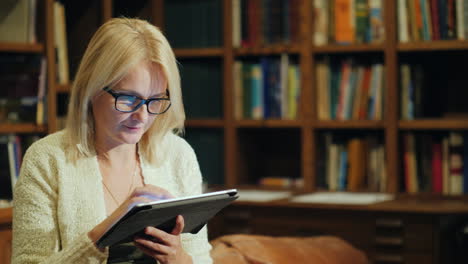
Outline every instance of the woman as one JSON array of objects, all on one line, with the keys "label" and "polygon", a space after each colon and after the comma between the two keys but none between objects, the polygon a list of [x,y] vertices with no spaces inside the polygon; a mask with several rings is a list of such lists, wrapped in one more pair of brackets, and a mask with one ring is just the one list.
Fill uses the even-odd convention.
[{"label": "woman", "polygon": [[[80,64],[71,94],[66,129],[48,136],[33,144],[25,155],[19,179],[14,192],[13,239],[12,263],[107,263],[115,263],[122,260],[122,256],[114,255],[123,252],[105,248],[97,248],[95,243],[110,226],[134,203],[149,201],[158,197],[195,195],[201,193],[201,176],[195,154],[190,146],[173,131],[182,131],[185,117],[181,98],[180,79],[174,54],[166,39],[157,28],[144,21],[135,19],[117,18],[104,23],[92,38]],[[144,253],[147,263],[211,263],[206,227],[197,234],[181,234],[184,224],[182,216],[178,216],[175,227],[169,234],[153,227],[147,227],[144,232],[151,237],[136,237],[133,245]],[[133,253],[125,261],[138,257]]]}]

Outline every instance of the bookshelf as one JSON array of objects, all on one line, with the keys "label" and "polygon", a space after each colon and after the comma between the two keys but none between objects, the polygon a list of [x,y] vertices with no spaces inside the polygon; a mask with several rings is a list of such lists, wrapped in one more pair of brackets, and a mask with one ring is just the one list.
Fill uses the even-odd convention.
[{"label": "bookshelf", "polygon": [[[0,41],[0,54],[3,58],[19,56],[26,58],[35,56],[44,58],[47,66],[43,70],[45,81],[47,107],[44,110],[45,114],[44,122],[39,123],[35,118],[36,122],[14,121],[3,120],[0,124],[0,136],[15,134],[22,137],[23,153],[27,144],[23,137],[31,137],[35,135],[42,136],[56,131],[56,93],[55,89],[56,85],[54,40],[53,7],[53,0],[38,0],[36,3],[35,15],[30,15],[36,19],[33,22],[35,29],[35,40],[29,40],[26,42],[18,42]],[[0,252],[0,262],[5,263],[10,263],[11,233],[12,208],[0,208],[0,244],[2,249]],[[3,186],[0,194],[3,198],[7,196],[4,192],[6,186]],[[29,66],[25,64],[25,74],[29,74]],[[2,167],[2,170],[8,170],[8,167]],[[35,110],[31,115],[36,116]],[[18,33],[22,29],[15,29]],[[2,177],[5,177],[5,173],[2,173]],[[8,101],[13,100],[9,97]],[[22,19],[26,19],[23,15]],[[2,180],[3,184],[6,181]]]},{"label": "bookshelf", "polygon": [[[22,34],[26,30],[34,33],[28,33],[28,39],[24,41],[10,41],[7,37],[0,41],[0,53],[3,62],[11,61],[9,67],[16,69],[10,72],[7,67],[3,67],[0,73],[3,77],[1,81],[8,82],[8,74],[22,74],[23,78],[33,76],[33,78],[44,78],[43,84],[45,88],[45,98],[37,101],[46,101],[44,112],[41,122],[36,115],[37,103],[32,104],[32,108],[22,102],[20,108],[15,108],[16,115],[12,117],[4,111],[10,111],[8,104],[17,104],[10,102],[15,102],[24,96],[31,96],[31,89],[39,91],[37,86],[41,86],[41,81],[32,84],[19,81],[10,82],[4,85],[5,91],[2,95],[7,103],[2,106],[2,121],[0,121],[0,135],[4,135],[15,134],[26,137],[30,135],[44,135],[56,131],[56,93],[55,88],[56,84],[54,40],[53,7],[53,0],[41,0],[36,2],[34,11],[29,6],[28,13],[36,21],[30,21],[26,29],[22,23],[17,23],[18,28],[12,29],[12,31]],[[11,209],[0,209],[2,216],[2,224],[11,213]],[[18,1],[15,5],[19,6],[26,2],[28,6],[33,1]],[[38,93],[33,91],[32,97],[37,99]],[[13,84],[15,88],[6,89]],[[22,20],[27,19],[23,16],[20,16]],[[30,114],[24,111],[32,111]],[[27,121],[30,119],[34,119],[34,121]],[[1,170],[8,170],[8,167]],[[27,145],[24,141],[22,145]],[[22,148],[22,153],[26,150]],[[24,119],[27,115],[28,120]],[[40,64],[42,59],[44,62]]]},{"label": "bookshelf", "polygon": [[[294,177],[302,179],[304,185],[298,190],[308,192],[322,190],[317,184],[320,179],[321,137],[325,133],[377,135],[384,147],[386,163],[385,172],[387,176],[384,192],[403,195],[407,192],[402,186],[404,179],[404,169],[402,165],[402,133],[416,131],[427,133],[434,133],[467,130],[468,124],[463,118],[424,117],[413,120],[404,120],[400,118],[400,65],[408,57],[414,61],[420,56],[431,56],[434,52],[444,54],[452,52],[466,53],[468,42],[459,40],[444,40],[409,42],[403,43],[398,40],[398,10],[397,1],[382,1],[384,35],[386,41],[380,42],[341,45],[330,42],[324,45],[314,45],[314,30],[313,1],[290,1],[298,3],[298,39],[285,44],[256,44],[238,47],[233,44],[235,22],[233,1],[221,0],[222,4],[217,7],[222,19],[220,28],[223,40],[220,46],[209,46],[180,47],[174,45],[176,55],[183,66],[185,61],[205,63],[218,60],[222,68],[222,110],[215,116],[189,118],[186,123],[188,130],[223,131],[223,139],[220,143],[224,148],[223,162],[224,170],[222,180],[225,185],[232,187],[259,188],[257,169],[250,169],[253,163],[245,155],[263,161],[262,155],[277,155],[287,160],[291,155],[297,159],[295,163],[285,162],[282,166],[289,169]],[[323,120],[318,117],[317,106],[319,93],[315,71],[319,62],[325,57],[346,58],[374,58],[385,66],[384,77],[386,86],[383,94],[384,102],[382,117],[378,120]],[[299,66],[302,74],[298,116],[292,120],[266,118],[260,120],[240,119],[235,117],[235,81],[232,73],[236,61],[255,61],[263,57],[278,57],[287,53]],[[175,8],[182,8],[179,1],[154,1],[154,5],[158,6],[162,16],[158,24],[167,34],[171,42],[181,41],[172,31],[177,25],[167,26],[166,22],[171,20]],[[262,145],[275,144],[277,149],[265,149],[248,147],[257,143]],[[290,137],[297,141],[288,145],[277,144],[276,140],[280,141]],[[193,146],[197,150],[203,152],[203,147]],[[268,176],[269,172],[259,172],[264,176]],[[217,16],[211,18],[214,24]],[[199,1],[205,4],[211,1]],[[201,161],[202,171],[205,165]],[[180,21],[179,26],[185,23]],[[187,107],[188,114],[191,109]],[[165,12],[168,7],[170,12]],[[156,20],[150,17],[150,21]]]},{"label": "bookshelf", "polygon": [[[390,1],[383,1],[385,41],[381,43],[372,43],[341,45],[331,43],[323,45],[315,45],[313,40],[314,18],[312,14],[313,1],[295,1],[299,8],[298,37],[297,41],[285,44],[262,44],[236,48],[233,44],[233,7],[230,1],[201,1],[206,7],[217,10],[218,14],[200,22],[209,29],[209,24],[219,24],[210,28],[219,31],[215,33],[205,32],[209,39],[201,39],[197,46],[190,47],[172,31],[177,25],[168,27],[167,23],[173,20],[171,16],[180,6],[180,1],[147,0],[132,4],[122,1],[100,0],[102,1],[85,1],[83,5],[77,5],[72,1],[65,1],[70,64],[70,74],[74,74],[87,42],[96,29],[109,18],[123,15],[132,17],[136,16],[146,19],[162,28],[171,39],[175,38],[174,51],[182,66],[183,81],[185,68],[189,68],[187,74],[198,68],[206,66],[208,74],[215,68],[220,68],[214,76],[218,76],[217,82],[208,92],[216,97],[214,101],[216,105],[200,110],[195,116],[190,116],[196,103],[195,99],[197,91],[187,98],[188,112],[187,128],[194,129],[222,131],[223,136],[220,142],[224,149],[223,158],[224,168],[222,180],[228,186],[246,186],[257,187],[255,181],[249,180],[249,176],[242,175],[237,169],[244,166],[239,159],[239,148],[250,132],[254,133],[258,130],[268,133],[282,135],[283,130],[289,131],[299,138],[300,146],[296,150],[299,162],[293,170],[300,172],[293,176],[303,179],[302,191],[314,191],[319,190],[315,184],[319,176],[317,169],[319,135],[325,132],[344,132],[350,131],[377,132],[382,136],[385,149],[388,180],[385,192],[396,193],[404,193],[400,186],[402,179],[400,134],[405,131],[463,131],[468,129],[468,123],[462,118],[429,117],[412,120],[401,120],[399,116],[400,97],[399,65],[406,57],[431,55],[435,52],[445,54],[452,52],[465,54],[468,47],[467,41],[453,40],[420,41],[402,43],[397,40],[397,3]],[[326,57],[347,58],[374,57],[383,62],[385,69],[386,87],[384,97],[385,103],[382,120],[323,120],[318,117],[317,107],[318,97],[317,76],[314,71],[321,59]],[[298,117],[292,120],[274,119],[251,120],[234,118],[235,103],[232,99],[234,95],[234,79],[232,73],[235,60],[257,60],[263,57],[276,57],[286,53],[297,62],[302,73]],[[67,94],[70,84],[55,84],[55,63],[50,63],[48,70],[48,93],[50,104],[48,111],[49,123],[45,126],[37,126],[33,124],[0,125],[1,133],[48,133],[56,130],[56,93]],[[22,44],[0,43],[0,52],[45,54],[50,62],[55,60],[53,46],[49,44],[53,39],[53,25],[51,16],[38,16],[44,20],[44,29],[39,31],[41,41],[33,44]],[[52,13],[53,1],[46,1],[39,7],[45,15]],[[285,145],[284,149],[272,150],[280,154],[289,151]],[[198,76],[193,76],[189,83],[197,80]],[[203,45],[203,41],[212,42],[206,46]]]}]

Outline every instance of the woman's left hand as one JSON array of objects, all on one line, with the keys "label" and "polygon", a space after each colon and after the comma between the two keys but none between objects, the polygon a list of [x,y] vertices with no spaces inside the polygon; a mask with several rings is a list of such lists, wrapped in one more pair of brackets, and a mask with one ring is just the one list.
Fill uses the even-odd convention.
[{"label": "woman's left hand", "polygon": [[184,219],[180,214],[176,219],[176,225],[170,234],[154,227],[146,227],[144,231],[146,235],[152,237],[152,239],[147,239],[140,237],[134,238],[135,245],[146,254],[163,264],[191,264],[192,260],[182,247],[181,243],[180,234],[182,233],[184,226]]}]

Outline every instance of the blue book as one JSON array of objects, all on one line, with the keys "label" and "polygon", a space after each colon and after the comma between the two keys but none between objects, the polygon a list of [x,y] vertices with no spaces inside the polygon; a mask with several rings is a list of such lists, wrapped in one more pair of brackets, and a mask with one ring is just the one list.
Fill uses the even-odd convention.
[{"label": "blue book", "polygon": [[439,11],[438,13],[439,23],[440,39],[447,39],[448,37],[448,11],[447,4],[448,6],[447,0],[438,0],[438,7]]},{"label": "blue book", "polygon": [[263,86],[262,69],[260,64],[253,64],[251,70],[252,77],[251,82],[251,94],[252,118],[256,120],[259,120],[263,118],[263,90],[262,92]]},{"label": "blue book", "polygon": [[269,85],[269,92],[270,118],[281,118],[281,103],[282,95],[281,91],[280,74],[280,63],[278,59],[273,59],[275,60],[271,60],[271,63],[269,67],[268,79]]},{"label": "blue book", "polygon": [[329,77],[330,101],[330,107],[331,119],[334,120],[336,119],[337,108],[338,104],[339,90],[339,86],[341,78],[341,71],[340,66],[336,64],[330,63],[330,65],[331,73]]},{"label": "blue book", "polygon": [[264,105],[263,114],[264,119],[267,119],[271,117],[270,108],[271,108],[270,91],[271,90],[270,83],[268,80],[268,76],[270,64],[270,59],[266,57],[262,57],[260,60],[260,64],[262,69],[263,85],[263,101]]},{"label": "blue book", "polygon": [[354,65],[353,66],[351,72],[350,79],[350,83],[348,87],[349,91],[347,92],[347,96],[344,110],[345,112],[344,116],[346,120],[350,120],[352,116],[354,98],[358,83],[357,84],[358,71],[358,67]]},{"label": "blue book", "polygon": [[338,184],[338,190],[342,191],[346,190],[347,178],[348,159],[348,155],[346,147],[343,147],[343,148],[340,154],[340,158]]},{"label": "blue book", "polygon": [[427,0],[420,0],[420,4],[423,22],[423,40],[427,41],[431,40],[429,29],[429,23],[430,23],[428,15],[426,11],[427,10],[429,10],[426,5],[429,4],[425,1]]}]

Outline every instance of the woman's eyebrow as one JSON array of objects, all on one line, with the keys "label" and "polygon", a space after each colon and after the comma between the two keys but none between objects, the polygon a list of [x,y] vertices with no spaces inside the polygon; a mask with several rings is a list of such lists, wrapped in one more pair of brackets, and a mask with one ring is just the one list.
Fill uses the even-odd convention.
[{"label": "woman's eyebrow", "polygon": [[[139,97],[144,98],[142,95],[137,92],[133,91],[124,90],[120,89],[115,89],[114,91],[118,93],[124,94],[131,95]],[[162,92],[154,95],[152,95],[147,99],[152,98],[159,98],[164,96],[165,94],[166,96],[166,92]]]}]

